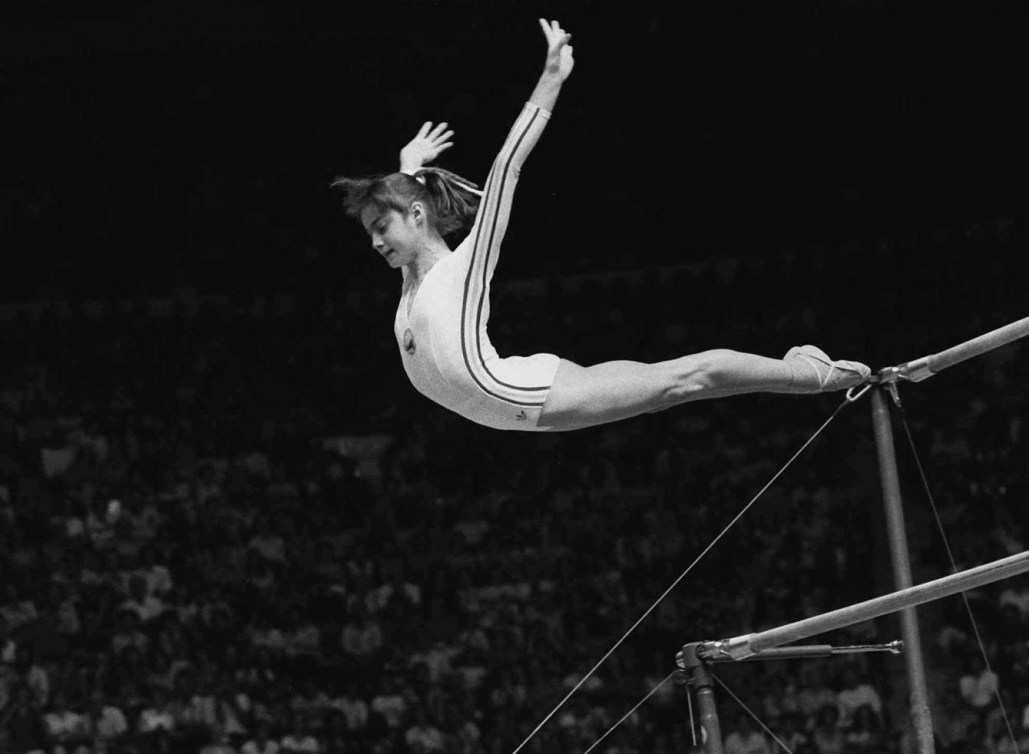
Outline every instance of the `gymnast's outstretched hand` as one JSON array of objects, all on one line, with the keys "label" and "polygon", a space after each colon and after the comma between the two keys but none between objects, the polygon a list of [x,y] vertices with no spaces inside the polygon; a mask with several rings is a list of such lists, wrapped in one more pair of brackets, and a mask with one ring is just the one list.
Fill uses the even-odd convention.
[{"label": "gymnast's outstretched hand", "polygon": [[442,122],[434,127],[432,121],[426,121],[418,132],[400,151],[400,172],[410,174],[437,158],[440,153],[453,146],[453,141],[449,141],[454,136],[454,130],[448,130],[447,122]]},{"label": "gymnast's outstretched hand", "polygon": [[546,37],[548,47],[544,70],[546,74],[552,75],[562,82],[566,80],[571,73],[574,66],[573,48],[570,43],[572,35],[564,30],[556,20],[548,22],[541,18],[539,22]]}]

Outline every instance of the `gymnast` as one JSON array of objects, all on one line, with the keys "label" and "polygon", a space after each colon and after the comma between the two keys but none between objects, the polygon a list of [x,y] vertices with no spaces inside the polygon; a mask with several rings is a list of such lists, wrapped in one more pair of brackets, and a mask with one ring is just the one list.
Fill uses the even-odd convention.
[{"label": "gymnast", "polygon": [[[441,168],[423,166],[452,144],[446,122],[433,128],[429,121],[401,152],[401,172],[362,178],[338,177],[332,185],[343,189],[345,214],[360,221],[376,251],[391,268],[402,270],[403,284],[393,327],[404,368],[412,384],[424,396],[474,422],[497,429],[529,431],[565,431],[591,427],[664,410],[684,402],[757,392],[803,394],[842,390],[864,382],[871,370],[862,363],[831,360],[821,349],[808,345],[791,348],[781,360],[719,348],[655,363],[612,361],[584,367],[550,353],[500,357],[488,338],[490,284],[510,215],[515,187],[522,166],[550,119],[562,86],[574,67],[571,37],[556,21],[539,20],[548,46],[543,71],[494,162],[481,193],[477,185]],[[470,225],[468,235],[452,250],[443,238]]]}]

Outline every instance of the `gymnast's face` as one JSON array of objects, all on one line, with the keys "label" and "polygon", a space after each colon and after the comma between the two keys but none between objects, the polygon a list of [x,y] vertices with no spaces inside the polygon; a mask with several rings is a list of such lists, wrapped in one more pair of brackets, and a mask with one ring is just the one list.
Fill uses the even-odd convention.
[{"label": "gymnast's face", "polygon": [[419,217],[424,217],[420,203],[415,203],[406,215],[391,208],[384,209],[370,204],[361,213],[361,223],[370,237],[373,248],[392,268],[399,268],[413,263],[421,244]]}]

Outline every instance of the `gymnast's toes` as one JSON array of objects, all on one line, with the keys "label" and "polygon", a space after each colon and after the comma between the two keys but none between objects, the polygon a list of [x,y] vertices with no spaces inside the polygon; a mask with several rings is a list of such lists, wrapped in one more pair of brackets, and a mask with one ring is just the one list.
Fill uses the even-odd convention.
[{"label": "gymnast's toes", "polygon": [[863,382],[870,376],[871,371],[869,367],[859,362],[843,360],[832,360],[823,350],[811,345],[805,345],[791,348],[783,358],[790,366],[793,377],[793,385],[802,392],[828,392],[847,389]]}]

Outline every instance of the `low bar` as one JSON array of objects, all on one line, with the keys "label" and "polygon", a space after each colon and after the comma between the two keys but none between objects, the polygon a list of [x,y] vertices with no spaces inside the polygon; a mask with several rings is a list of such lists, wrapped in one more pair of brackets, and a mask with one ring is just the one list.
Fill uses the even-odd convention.
[{"label": "low bar", "polygon": [[758,652],[895,612],[905,608],[942,598],[1029,571],[1029,550],[1012,556],[938,579],[783,626],[765,631],[729,639],[703,643],[701,651],[707,657],[729,656],[735,659],[743,659]]},{"label": "low bar", "polygon": [[1029,316],[938,353],[907,362],[896,367],[887,368],[880,373],[880,378],[887,380],[899,378],[914,382],[919,382],[951,366],[1000,347],[1029,334]]}]

